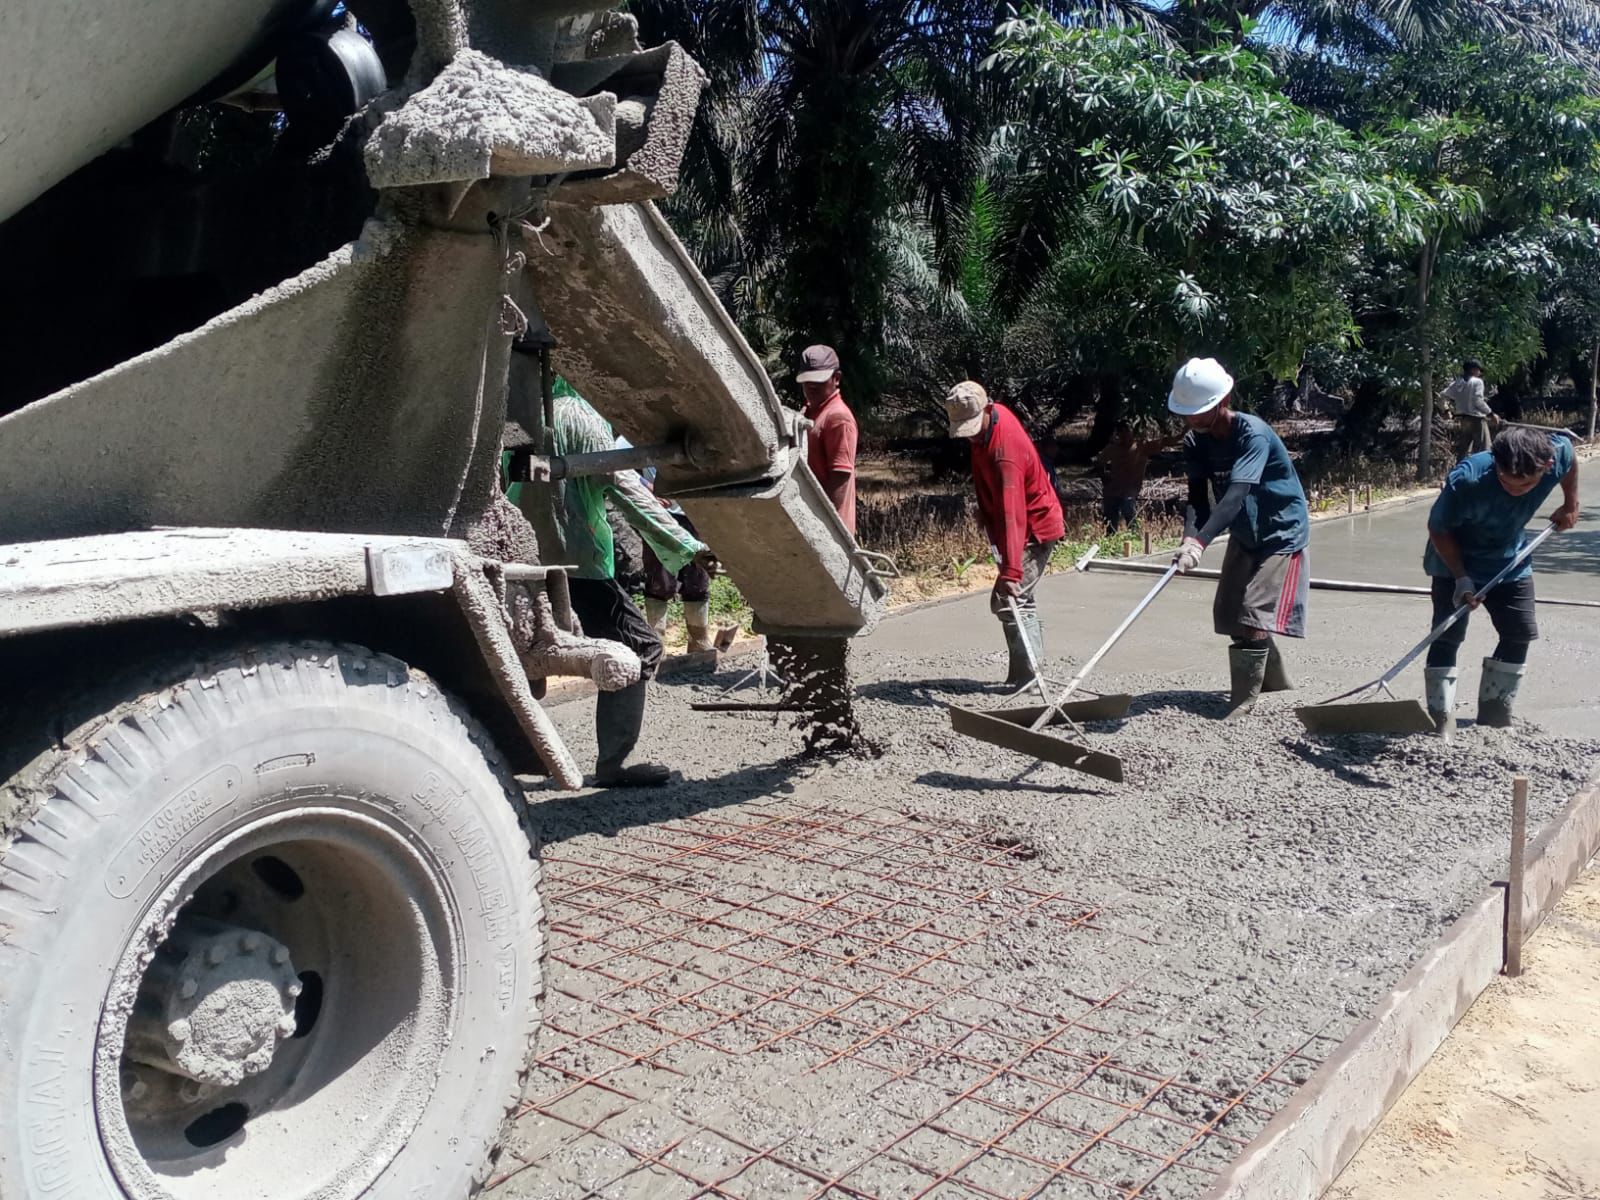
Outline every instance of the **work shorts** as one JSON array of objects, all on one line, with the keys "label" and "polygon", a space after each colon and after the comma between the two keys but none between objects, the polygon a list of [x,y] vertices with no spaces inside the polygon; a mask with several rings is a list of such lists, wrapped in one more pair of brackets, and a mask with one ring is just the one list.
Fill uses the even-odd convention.
[{"label": "work shorts", "polygon": [[[1539,639],[1536,611],[1534,579],[1531,575],[1522,579],[1501,583],[1483,598],[1482,608],[1487,611],[1497,634],[1506,642],[1532,642]],[[1432,581],[1433,624],[1435,628],[1450,616],[1454,609],[1455,580],[1435,577]],[[1452,626],[1435,644],[1458,647],[1464,642],[1471,613]]]},{"label": "work shorts", "polygon": [[1310,578],[1308,554],[1304,549],[1293,553],[1260,555],[1244,548],[1237,540],[1229,538],[1213,607],[1215,632],[1232,638],[1256,631],[1304,639]]}]

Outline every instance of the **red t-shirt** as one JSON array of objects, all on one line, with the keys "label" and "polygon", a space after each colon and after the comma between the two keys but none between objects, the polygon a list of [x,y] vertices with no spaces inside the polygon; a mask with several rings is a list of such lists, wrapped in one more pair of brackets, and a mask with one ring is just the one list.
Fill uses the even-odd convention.
[{"label": "red t-shirt", "polygon": [[840,518],[853,535],[856,530],[856,492],[855,463],[857,451],[858,431],[856,420],[839,393],[835,393],[816,410],[807,407],[804,414],[815,423],[807,438],[807,462],[814,476],[823,483],[831,472],[847,472],[849,477],[836,504]]},{"label": "red t-shirt", "polygon": [[980,438],[972,438],[972,465],[979,509],[986,532],[1000,556],[1000,579],[1020,582],[1023,574],[1023,552],[1029,541],[1043,543],[1060,540],[1064,535],[1064,520],[1059,501],[1037,451],[1015,415],[1001,404],[993,405],[994,421],[986,443]]}]

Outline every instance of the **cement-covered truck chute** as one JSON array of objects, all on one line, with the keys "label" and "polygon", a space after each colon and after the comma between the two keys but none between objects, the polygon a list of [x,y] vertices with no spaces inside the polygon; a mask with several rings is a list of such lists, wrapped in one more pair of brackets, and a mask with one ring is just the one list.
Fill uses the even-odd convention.
[{"label": "cement-covered truck chute", "polygon": [[469,1196],[490,1176],[505,1115],[515,1107],[541,992],[539,870],[516,773],[577,785],[580,772],[536,700],[545,677],[578,673],[609,689],[638,679],[637,659],[576,629],[559,565],[544,565],[536,530],[552,527],[547,489],[524,488],[520,512],[501,497],[497,473],[508,410],[537,450],[553,361],[638,445],[673,446],[660,486],[682,498],[773,630],[841,638],[871,627],[883,599],[876,576],[800,464],[800,427],[651,203],[673,187],[702,77],[678,46],[640,48],[632,19],[576,0],[263,0],[130,6],[109,0],[17,0],[0,9],[0,327],[7,329],[8,367],[0,381],[0,1093],[0,1196],[312,1198]]}]

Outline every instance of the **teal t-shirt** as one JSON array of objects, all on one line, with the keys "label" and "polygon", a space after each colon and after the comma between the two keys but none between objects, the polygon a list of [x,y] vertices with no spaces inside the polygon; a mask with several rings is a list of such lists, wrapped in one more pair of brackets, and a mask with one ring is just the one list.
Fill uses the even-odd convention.
[{"label": "teal t-shirt", "polygon": [[1240,512],[1229,527],[1230,538],[1255,554],[1287,554],[1304,549],[1309,542],[1309,509],[1300,480],[1282,440],[1264,420],[1249,414],[1235,413],[1229,434],[1222,438],[1190,431],[1182,445],[1189,479],[1209,481],[1214,502],[1219,501],[1231,484],[1243,482],[1252,486]]},{"label": "teal t-shirt", "polygon": [[[1459,544],[1468,576],[1479,585],[1485,584],[1512,562],[1528,539],[1527,527],[1574,464],[1575,454],[1570,440],[1551,435],[1555,459],[1537,486],[1520,497],[1512,497],[1501,485],[1491,451],[1480,452],[1464,458],[1450,472],[1429,516],[1429,529],[1452,534]],[[1431,577],[1450,578],[1451,573],[1430,540],[1424,555],[1424,568]],[[1532,556],[1507,579],[1507,583],[1532,575]]]}]

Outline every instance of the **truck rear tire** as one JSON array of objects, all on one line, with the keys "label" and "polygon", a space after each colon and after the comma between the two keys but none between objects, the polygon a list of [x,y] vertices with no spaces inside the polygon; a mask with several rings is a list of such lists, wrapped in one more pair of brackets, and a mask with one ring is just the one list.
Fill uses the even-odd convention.
[{"label": "truck rear tire", "polygon": [[454,1198],[474,1194],[490,1174],[504,1122],[518,1101],[542,989],[543,924],[537,863],[521,796],[483,731],[425,677],[393,659],[351,646],[297,643],[243,651],[201,667],[147,675],[0,786],[0,1159],[0,1197],[316,1200]]}]

